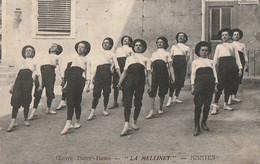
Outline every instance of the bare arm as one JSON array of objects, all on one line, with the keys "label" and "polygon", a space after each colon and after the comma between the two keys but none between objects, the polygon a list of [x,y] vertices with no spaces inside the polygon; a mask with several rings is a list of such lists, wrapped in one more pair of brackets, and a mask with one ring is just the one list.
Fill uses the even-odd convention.
[{"label": "bare arm", "polygon": [[152,79],[151,70],[147,70],[147,74],[146,72],[147,76],[148,84],[148,90],[150,91],[152,83]]},{"label": "bare arm", "polygon": [[219,60],[219,48],[217,45],[215,52],[213,60],[213,63],[216,70]]},{"label": "bare arm", "polygon": [[85,64],[85,70],[84,70],[86,82],[85,85],[86,83],[84,90],[84,91],[89,92],[90,91],[91,77],[91,62],[90,61],[86,61]]},{"label": "bare arm", "polygon": [[126,75],[126,71],[128,70],[124,70],[121,76],[120,75],[120,79],[118,83],[118,85],[120,88],[122,84],[125,79]]},{"label": "bare arm", "polygon": [[114,55],[113,58],[113,63],[116,70],[120,78],[121,74],[118,63],[117,59]]},{"label": "bare arm", "polygon": [[34,77],[33,77],[35,82],[36,79],[38,79],[39,85],[37,89],[38,91],[42,90],[42,79],[41,75],[40,66],[36,64],[33,66]]},{"label": "bare arm", "polygon": [[171,78],[170,76],[171,80],[172,84],[175,80],[174,72],[172,64],[172,61],[168,63],[168,67]]},{"label": "bare arm", "polygon": [[242,76],[242,65],[240,59],[239,54],[237,50],[238,49],[233,48],[233,52],[235,53],[235,57],[236,63],[239,69],[239,76]]},{"label": "bare arm", "polygon": [[243,47],[244,55],[244,56],[246,68],[248,68],[248,63],[249,65],[248,60],[248,59],[245,43],[244,45],[244,49]]}]

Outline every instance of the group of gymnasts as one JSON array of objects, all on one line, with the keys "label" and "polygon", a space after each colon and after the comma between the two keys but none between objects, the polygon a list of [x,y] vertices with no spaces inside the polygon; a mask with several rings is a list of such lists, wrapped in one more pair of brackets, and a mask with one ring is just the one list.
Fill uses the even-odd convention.
[{"label": "group of gymnasts", "polygon": [[[83,91],[90,92],[90,86],[93,82],[93,97],[91,110],[87,119],[91,120],[95,117],[96,107],[103,92],[103,115],[108,116],[109,114],[108,109],[117,108],[119,91],[122,90],[122,98],[124,110],[124,116],[125,122],[120,136],[126,136],[130,130],[138,130],[137,120],[141,110],[143,96],[145,89],[145,84],[147,84],[151,107],[146,119],[154,118],[155,112],[155,99],[158,90],[159,104],[158,114],[164,114],[163,107],[165,96],[169,93],[169,98],[165,106],[170,106],[173,102],[182,104],[182,100],[178,99],[181,90],[184,86],[185,79],[190,76],[191,80],[191,92],[194,96],[195,112],[194,116],[195,124],[195,129],[193,135],[196,136],[200,134],[200,127],[207,132],[209,129],[206,123],[210,109],[211,104],[212,108],[211,114],[214,115],[218,113],[218,102],[224,89],[224,109],[230,111],[234,110],[229,105],[234,101],[240,102],[236,95],[243,76],[244,69],[248,69],[248,61],[244,44],[239,41],[243,36],[243,32],[239,29],[234,29],[224,28],[219,31],[218,35],[222,42],[216,48],[213,60],[209,59],[209,55],[211,52],[211,46],[209,42],[203,41],[199,42],[195,48],[195,54],[199,57],[191,62],[191,68],[187,67],[190,60],[190,48],[185,44],[188,40],[188,36],[183,32],[179,32],[176,36],[177,43],[172,46],[170,52],[165,51],[168,47],[168,40],[164,37],[160,37],[156,39],[157,50],[151,54],[151,59],[143,55],[147,48],[146,42],[141,39],[132,40],[131,36],[126,36],[122,37],[121,42],[122,46],[117,49],[115,55],[111,50],[113,46],[113,39],[108,37],[103,40],[102,45],[103,50],[95,54],[95,58],[90,58],[88,54],[91,50],[91,46],[89,42],[85,41],[78,42],[75,46],[76,53],[71,57],[72,60],[66,64],[62,63],[60,55],[63,50],[61,45],[54,43],[49,49],[49,53],[42,58],[40,66],[33,58],[36,54],[34,47],[27,45],[22,50],[22,55],[23,59],[18,63],[17,75],[14,84],[11,89],[12,120],[7,131],[10,132],[18,125],[16,119],[18,111],[21,106],[24,108],[24,125],[30,126],[29,120],[37,118],[38,114],[37,108],[41,98],[43,89],[45,88],[47,100],[47,108],[46,113],[55,115],[57,110],[67,107],[67,121],[60,135],[68,134],[69,130],[80,128],[81,108],[82,97]],[[61,67],[62,64],[64,68],[61,74],[62,82],[62,97],[59,106],[54,110],[50,107],[54,98],[55,70],[57,66]],[[109,97],[111,92],[111,85],[113,86],[114,94],[114,101],[112,106],[108,108]],[[134,96],[134,116],[131,126],[129,125],[133,98]],[[35,84],[33,107],[29,116],[29,109],[32,99],[33,84]],[[75,123],[72,124],[74,111],[76,116]],[[212,105],[213,93],[215,98]],[[203,115],[201,120],[201,109]],[[187,73],[187,70],[192,73]]]}]

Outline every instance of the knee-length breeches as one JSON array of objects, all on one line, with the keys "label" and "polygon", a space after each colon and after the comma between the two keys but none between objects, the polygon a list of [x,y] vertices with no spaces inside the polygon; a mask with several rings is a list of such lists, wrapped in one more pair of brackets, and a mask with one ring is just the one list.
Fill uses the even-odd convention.
[{"label": "knee-length breeches", "polygon": [[203,105],[205,106],[209,106],[211,103],[214,90],[215,86],[215,79],[213,71],[213,69],[209,67],[206,67],[202,68],[198,68],[196,71],[196,75],[194,89],[194,95],[195,93],[194,102],[195,106],[200,107]]},{"label": "knee-length breeches", "polygon": [[45,88],[46,92],[46,96],[48,101],[52,101],[55,97],[54,92],[54,87],[56,74],[55,73],[55,66],[51,65],[45,65],[41,66],[41,71],[42,85],[42,89],[41,91],[38,91],[37,89],[39,86],[39,81],[37,80],[36,79],[35,86],[34,96],[36,100],[35,101],[34,107],[37,108],[37,107],[42,95],[42,91]]},{"label": "knee-length breeches", "polygon": [[173,85],[170,86],[173,88],[183,88],[184,86],[185,79],[187,70],[187,65],[186,56],[184,55],[175,55],[173,59],[173,63],[172,64],[174,72],[175,77],[175,81]]},{"label": "knee-length breeches", "polygon": [[229,94],[234,93],[239,79],[238,71],[239,71],[234,57],[230,56],[226,57],[220,57],[219,60],[219,64],[217,73],[218,79],[218,92],[222,92],[223,88],[225,91],[225,93]]},{"label": "knee-length breeches", "polygon": [[160,98],[164,98],[167,93],[168,93],[169,81],[169,74],[166,63],[162,60],[155,60],[152,64],[152,79],[151,90],[149,94],[149,97],[156,97],[157,91],[159,87],[159,92],[158,94]]},{"label": "knee-length breeches", "polygon": [[80,106],[80,105],[82,101],[82,94],[85,84],[85,80],[83,76],[82,77],[83,69],[79,67],[70,67],[67,71],[67,86],[66,90],[67,96],[67,106],[70,107],[76,107]]},{"label": "knee-length breeches", "polygon": [[131,110],[132,104],[132,100],[133,96],[135,97],[134,102],[135,109],[136,108],[141,108],[142,104],[142,100],[144,91],[145,79],[144,66],[138,63],[136,63],[130,65],[127,70],[126,77],[124,81],[125,82],[124,86],[124,90],[123,104],[124,107],[129,109],[130,108]]},{"label": "knee-length breeches", "polygon": [[21,69],[18,74],[14,84],[13,91],[11,99],[11,105],[16,108],[18,108],[21,106],[29,108],[30,104],[32,100],[32,89],[33,85],[32,72],[30,69]]},{"label": "knee-length breeches", "polygon": [[98,101],[98,100],[101,96],[101,92],[103,91],[103,95],[105,100],[106,100],[105,105],[108,103],[109,95],[111,91],[111,86],[112,74],[110,70],[111,64],[103,64],[105,65],[101,65],[97,66],[96,74],[95,77],[94,81],[93,96],[94,98],[92,104],[92,108],[95,109],[97,105]]},{"label": "knee-length breeches", "polygon": [[127,70],[126,77],[124,81],[123,99],[124,113],[125,121],[128,122],[129,122],[130,117],[131,113],[132,101],[134,95],[134,104],[135,108],[134,113],[134,120],[137,121],[139,115],[141,110],[143,96],[145,83],[145,76],[144,67],[142,64],[136,63],[130,65]]}]

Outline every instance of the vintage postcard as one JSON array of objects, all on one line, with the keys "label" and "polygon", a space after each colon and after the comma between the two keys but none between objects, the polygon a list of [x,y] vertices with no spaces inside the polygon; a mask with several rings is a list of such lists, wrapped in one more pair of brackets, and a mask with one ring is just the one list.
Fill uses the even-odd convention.
[{"label": "vintage postcard", "polygon": [[260,0],[255,0],[0,0],[0,127],[0,163],[9,164],[102,163],[122,163],[137,164],[141,163],[226,164],[259,164],[260,158]]}]

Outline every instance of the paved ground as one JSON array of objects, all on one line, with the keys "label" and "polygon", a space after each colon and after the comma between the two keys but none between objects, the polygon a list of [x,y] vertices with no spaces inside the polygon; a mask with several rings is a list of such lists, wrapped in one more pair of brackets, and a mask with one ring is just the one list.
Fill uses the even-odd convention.
[{"label": "paved ground", "polygon": [[[239,97],[245,101],[232,105],[236,110],[232,112],[221,110],[219,114],[215,116],[210,115],[208,120],[209,132],[203,132],[197,137],[193,137],[193,107],[192,96],[188,90],[181,92],[180,98],[185,102],[182,104],[174,104],[172,107],[164,108],[166,114],[150,120],[146,120],[144,116],[148,113],[149,107],[149,100],[146,93],[144,97],[144,104],[138,122],[140,130],[136,131],[132,131],[131,135],[124,137],[119,136],[123,126],[123,108],[110,110],[111,115],[106,117],[102,115],[102,99],[98,107],[96,120],[87,121],[88,110],[91,105],[91,93],[84,94],[82,109],[82,128],[72,131],[69,135],[61,136],[60,133],[66,121],[66,110],[58,111],[57,116],[45,115],[45,107],[46,99],[45,97],[39,107],[40,111],[40,115],[39,119],[31,121],[31,126],[26,128],[23,124],[23,114],[21,109],[18,115],[18,121],[19,125],[16,130],[10,133],[6,132],[11,118],[10,100],[10,95],[6,93],[8,91],[6,86],[1,88],[1,94],[0,140],[1,144],[0,155],[0,163],[6,164],[13,163],[21,164],[38,163],[49,164],[58,163],[160,163],[182,163],[187,164],[192,163],[199,164],[203,163],[208,164],[255,164],[260,163],[260,142],[259,138],[260,132],[260,114],[259,110],[260,100],[260,87],[248,85],[247,87],[242,87],[239,93]],[[57,106],[61,95],[57,95],[53,103],[53,107]]]}]

